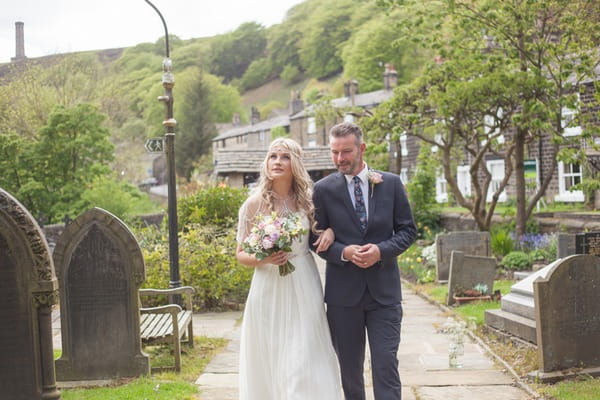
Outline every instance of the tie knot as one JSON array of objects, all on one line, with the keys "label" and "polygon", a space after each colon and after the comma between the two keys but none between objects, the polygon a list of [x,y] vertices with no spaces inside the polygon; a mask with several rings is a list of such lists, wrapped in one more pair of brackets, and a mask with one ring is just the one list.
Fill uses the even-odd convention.
[{"label": "tie knot", "polygon": [[361,179],[357,176],[355,176],[354,175],[353,180],[355,184],[359,184],[361,183]]}]

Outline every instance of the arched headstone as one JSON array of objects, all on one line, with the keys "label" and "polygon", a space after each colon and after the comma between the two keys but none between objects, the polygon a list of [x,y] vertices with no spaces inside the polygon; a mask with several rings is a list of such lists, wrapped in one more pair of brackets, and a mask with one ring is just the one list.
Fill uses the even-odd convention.
[{"label": "arched headstone", "polygon": [[14,400],[59,399],[60,395],[56,387],[53,354],[51,315],[51,309],[58,299],[58,287],[53,264],[48,245],[36,221],[20,203],[4,190],[0,189],[0,324],[0,352],[2,359],[0,366],[0,391],[2,398]]},{"label": "arched headstone", "polygon": [[138,290],[145,277],[145,269],[142,253],[134,236],[122,221],[105,210],[95,208],[85,212],[69,224],[57,242],[53,253],[61,295],[61,314],[62,356],[56,362],[56,372],[58,381],[100,380],[138,376],[149,373],[149,358],[141,351]]}]

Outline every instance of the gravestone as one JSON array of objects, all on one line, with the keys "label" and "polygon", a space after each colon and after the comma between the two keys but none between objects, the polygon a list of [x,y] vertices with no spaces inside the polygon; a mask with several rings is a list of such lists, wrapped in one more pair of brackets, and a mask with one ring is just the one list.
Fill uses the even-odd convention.
[{"label": "gravestone", "polygon": [[451,255],[452,250],[461,251],[468,255],[491,257],[490,236],[489,232],[469,231],[463,231],[461,232],[453,232],[446,234],[438,234],[435,241],[436,245],[436,266],[437,280],[443,282],[448,281]]},{"label": "gravestone", "polygon": [[58,287],[53,264],[47,243],[36,221],[20,203],[4,190],[0,189],[0,325],[0,352],[2,359],[0,363],[0,399],[23,400],[60,399],[60,394],[56,387],[52,335],[51,318],[52,306],[58,301]]},{"label": "gravestone", "polygon": [[600,232],[588,232],[586,233],[579,233],[575,235],[575,254],[588,254],[600,257]]},{"label": "gravestone", "polygon": [[598,299],[600,287],[600,258],[590,255],[575,255],[566,258],[555,264],[545,277],[538,278],[534,283],[534,290],[536,309],[537,339],[540,370],[535,376],[544,381],[561,379],[573,369],[577,369],[578,374],[600,375],[600,303]]},{"label": "gravestone", "polygon": [[124,223],[113,215],[99,208],[95,208],[85,212],[65,227],[65,231],[58,240],[53,254],[58,277],[61,296],[60,302],[61,312],[62,356],[56,362],[57,380],[62,381],[88,381],[140,376],[149,373],[149,359],[141,350],[139,320],[138,290],[145,277],[145,268],[142,254],[136,239]]},{"label": "gravestone", "polygon": [[575,239],[576,235],[571,233],[558,233],[557,238],[557,258],[564,258],[568,256],[576,254]]},{"label": "gravestone", "polygon": [[451,254],[450,272],[449,272],[447,306],[455,303],[453,295],[456,290],[460,288],[465,289],[470,289],[479,284],[485,285],[488,289],[486,295],[491,295],[493,292],[493,285],[496,272],[496,259],[492,257],[465,255],[464,252],[454,250]]}]

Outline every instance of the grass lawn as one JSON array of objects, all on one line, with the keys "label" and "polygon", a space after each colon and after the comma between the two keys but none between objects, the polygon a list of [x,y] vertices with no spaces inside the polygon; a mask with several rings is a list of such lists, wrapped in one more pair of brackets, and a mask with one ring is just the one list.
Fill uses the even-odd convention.
[{"label": "grass lawn", "polygon": [[[157,373],[138,378],[124,379],[106,387],[78,389],[61,389],[61,396],[63,400],[140,400],[146,399],[159,400],[190,400],[199,399],[198,389],[194,382],[204,369],[212,357],[225,346],[227,341],[223,339],[200,337],[195,337],[195,347],[191,349],[186,345],[182,345],[182,373],[168,372]],[[150,355],[151,366],[172,365],[173,358],[168,346],[162,346],[144,347],[145,352]],[[55,357],[60,357],[60,352],[55,351]]]}]

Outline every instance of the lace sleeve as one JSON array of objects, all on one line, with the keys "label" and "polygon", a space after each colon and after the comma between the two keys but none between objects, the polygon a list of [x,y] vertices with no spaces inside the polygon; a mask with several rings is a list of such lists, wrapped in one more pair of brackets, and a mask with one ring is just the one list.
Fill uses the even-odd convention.
[{"label": "lace sleeve", "polygon": [[255,220],[255,217],[258,211],[260,203],[259,199],[256,197],[250,197],[244,202],[240,208],[238,216],[238,225],[236,241],[239,243],[243,242],[249,234],[253,224]]}]

